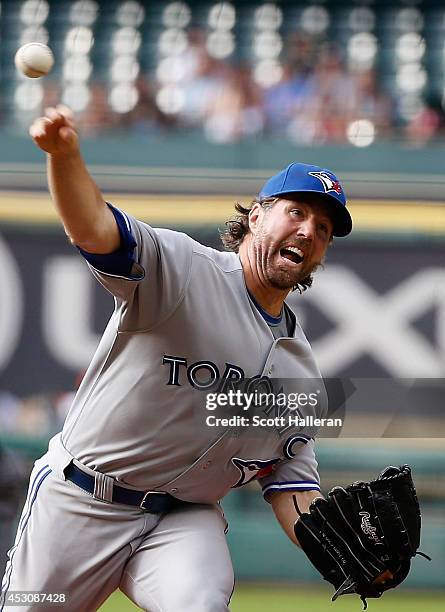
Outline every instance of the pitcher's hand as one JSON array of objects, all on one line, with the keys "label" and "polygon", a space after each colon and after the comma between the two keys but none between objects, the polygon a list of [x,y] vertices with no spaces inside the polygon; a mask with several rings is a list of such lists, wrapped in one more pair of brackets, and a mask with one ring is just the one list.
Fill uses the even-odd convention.
[{"label": "pitcher's hand", "polygon": [[70,155],[79,151],[79,141],[74,122],[74,116],[72,110],[66,106],[62,105],[55,107],[50,107],[45,110],[45,115],[36,119],[30,127],[29,132],[37,146],[46,152],[52,155]]}]

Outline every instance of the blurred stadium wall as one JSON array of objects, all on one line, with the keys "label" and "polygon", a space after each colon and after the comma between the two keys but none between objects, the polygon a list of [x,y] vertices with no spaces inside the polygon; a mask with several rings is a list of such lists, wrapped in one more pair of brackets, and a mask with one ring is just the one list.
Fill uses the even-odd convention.
[{"label": "blurred stadium wall", "polygon": [[[205,243],[218,247],[217,230],[232,213],[234,200],[249,201],[270,175],[294,160],[326,166],[343,178],[356,227],[351,237],[334,241],[326,266],[307,295],[291,297],[326,377],[354,382],[369,381],[384,397],[380,403],[368,397],[353,406],[359,416],[358,428],[319,440],[320,467],[324,488],[374,476],[386,463],[412,463],[424,511],[424,549],[434,561],[417,560],[408,586],[444,588],[445,540],[445,437],[443,419],[445,364],[445,231],[444,124],[445,8],[434,2],[393,1],[179,2],[3,0],[0,4],[0,332],[0,446],[0,547],[6,548],[18,506],[17,484],[23,487],[29,463],[42,452],[49,437],[60,429],[74,392],[112,309],[112,298],[93,282],[56,220],[46,190],[44,157],[27,136],[28,126],[46,105],[61,101],[73,107],[78,117],[85,157],[96,180],[110,201],[151,224],[184,230]],[[231,522],[229,537],[238,578],[273,580],[318,580],[315,573],[280,532],[254,484],[230,494],[224,506]],[[28,80],[16,73],[12,60],[19,45],[34,40],[49,43],[57,58],[54,72],[46,79]],[[392,411],[395,388],[410,388],[416,380],[415,402],[410,402],[409,419]]]}]

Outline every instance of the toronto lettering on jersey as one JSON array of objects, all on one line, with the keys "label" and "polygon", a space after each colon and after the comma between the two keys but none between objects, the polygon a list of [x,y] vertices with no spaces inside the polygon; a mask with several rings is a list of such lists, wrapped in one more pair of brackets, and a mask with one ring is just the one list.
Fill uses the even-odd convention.
[{"label": "toronto lettering on jersey", "polygon": [[[166,385],[181,386],[188,382],[194,389],[207,392],[205,403],[205,409],[212,412],[218,410],[223,412],[222,416],[215,414],[205,416],[205,424],[210,427],[227,427],[244,428],[249,427],[274,428],[281,437],[287,430],[296,429],[300,431],[310,428],[329,427],[341,427],[343,423],[341,418],[320,418],[324,407],[318,406],[321,390],[285,392],[282,384],[262,374],[245,379],[244,370],[238,365],[226,363],[222,376],[217,365],[211,361],[199,361],[189,364],[185,357],[179,356],[163,355],[163,365],[169,366]],[[256,410],[258,414],[238,414]],[[305,408],[312,409],[311,413],[305,414]],[[307,381],[295,381],[304,386]]]},{"label": "toronto lettering on jersey", "polygon": [[234,364],[226,363],[225,371],[220,376],[220,371],[216,364],[210,361],[198,361],[188,366],[187,359],[183,357],[164,355],[163,360],[163,364],[169,366],[169,373],[167,385],[181,386],[184,381],[184,368],[188,381],[193,388],[200,390],[209,390],[218,385],[218,392],[224,392],[226,388],[231,389],[234,382],[244,380],[245,376],[244,370],[240,367]]}]

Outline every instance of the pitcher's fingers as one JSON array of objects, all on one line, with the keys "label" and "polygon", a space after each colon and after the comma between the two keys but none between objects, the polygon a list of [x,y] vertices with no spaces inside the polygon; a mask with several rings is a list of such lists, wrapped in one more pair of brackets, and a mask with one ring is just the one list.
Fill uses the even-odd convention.
[{"label": "pitcher's fingers", "polygon": [[71,108],[64,104],[58,104],[55,109],[67,119],[72,120],[74,119],[74,113]]},{"label": "pitcher's fingers", "polygon": [[66,105],[62,104],[58,104],[55,109],[64,117],[65,121],[65,125],[66,125],[75,130],[76,126],[74,120],[74,113],[71,108]]},{"label": "pitcher's fingers", "polygon": [[34,138],[39,138],[46,134],[47,127],[53,124],[50,119],[46,117],[40,117],[33,122],[29,129],[29,134]]},{"label": "pitcher's fingers", "polygon": [[64,116],[64,124],[69,127],[75,130],[77,129],[76,126],[76,125],[73,119],[69,118],[66,116]]},{"label": "pitcher's fingers", "polygon": [[64,116],[53,107],[49,107],[45,109],[45,115],[54,123],[58,123],[62,125],[65,121],[65,120]]}]

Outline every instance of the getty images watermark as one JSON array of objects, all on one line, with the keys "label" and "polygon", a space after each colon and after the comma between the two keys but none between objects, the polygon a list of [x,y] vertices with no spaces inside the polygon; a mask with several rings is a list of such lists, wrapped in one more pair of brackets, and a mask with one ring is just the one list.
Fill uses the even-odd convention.
[{"label": "getty images watermark", "polygon": [[289,429],[299,428],[342,427],[344,421],[340,418],[326,418],[317,416],[321,394],[320,390],[307,393],[301,392],[261,392],[257,390],[248,394],[240,390],[228,390],[227,392],[207,393],[205,406],[208,411],[213,413],[206,416],[206,426],[211,427],[250,427],[273,428],[282,433]]}]

